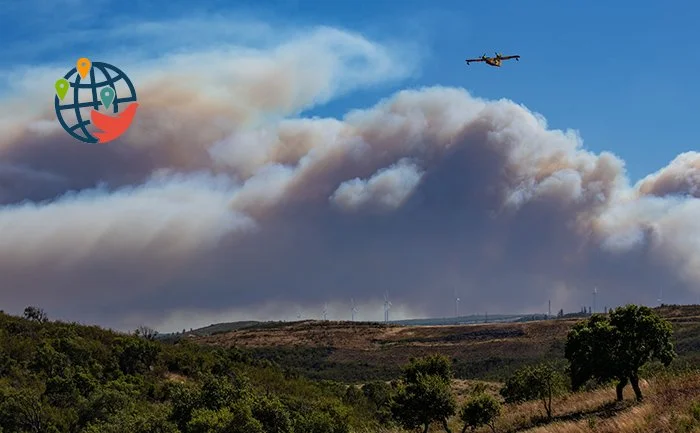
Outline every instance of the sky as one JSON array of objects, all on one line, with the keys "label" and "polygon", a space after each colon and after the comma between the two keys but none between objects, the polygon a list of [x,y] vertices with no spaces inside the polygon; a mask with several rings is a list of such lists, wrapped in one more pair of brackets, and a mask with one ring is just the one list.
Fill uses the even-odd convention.
[{"label": "sky", "polygon": [[[393,318],[451,315],[455,291],[462,299],[461,312],[544,312],[551,298],[553,309],[575,310],[591,303],[592,287],[599,287],[598,305],[654,304],[662,287],[666,302],[690,303],[700,300],[700,223],[697,219],[700,176],[695,125],[699,57],[694,26],[700,5],[683,0],[665,6],[658,2],[439,2],[269,1],[135,2],[126,9],[123,2],[73,0],[16,2],[0,0],[0,239],[0,306],[16,314],[29,304],[43,306],[50,316],[126,329],[145,324],[167,331],[228,320],[318,318],[325,303],[331,318],[346,319],[354,297],[362,320],[381,320],[383,291],[390,291]],[[52,107],[53,82],[84,56],[119,66],[136,85],[140,105],[135,124],[122,139],[99,148],[76,142],[58,127]],[[466,65],[464,59],[497,52],[523,56],[497,69],[481,64]]]}]

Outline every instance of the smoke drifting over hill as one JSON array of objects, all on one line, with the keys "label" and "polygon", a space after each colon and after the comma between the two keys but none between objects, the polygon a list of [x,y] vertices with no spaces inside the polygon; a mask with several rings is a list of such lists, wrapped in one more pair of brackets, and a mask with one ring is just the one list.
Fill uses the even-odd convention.
[{"label": "smoke drifting over hill", "polygon": [[[403,91],[364,110],[352,111],[341,119],[297,117],[298,112],[356,89],[403,77],[413,72],[402,54],[353,34],[322,28],[266,51],[222,50],[169,56],[139,70],[124,68],[138,86],[140,109],[126,137],[104,146],[78,144],[60,129],[43,92],[18,92],[23,99],[0,101],[0,303],[6,311],[18,312],[27,305],[42,305],[51,315],[128,329],[140,324],[171,328],[244,318],[295,318],[297,305],[316,318],[327,301],[331,318],[349,318],[351,296],[360,306],[359,319],[381,320],[382,293],[390,291],[396,318],[410,314],[445,315],[453,311],[451,296],[458,289],[463,313],[545,311],[547,303],[574,310],[590,302],[592,288],[597,285],[605,304],[654,303],[660,287],[671,287],[694,302],[700,286],[700,206],[700,153],[687,153],[633,187],[627,180],[623,161],[610,153],[594,154],[584,149],[576,133],[548,129],[544,118],[513,102],[480,100],[462,89],[437,87]],[[41,77],[50,90],[55,75],[51,70]]]}]

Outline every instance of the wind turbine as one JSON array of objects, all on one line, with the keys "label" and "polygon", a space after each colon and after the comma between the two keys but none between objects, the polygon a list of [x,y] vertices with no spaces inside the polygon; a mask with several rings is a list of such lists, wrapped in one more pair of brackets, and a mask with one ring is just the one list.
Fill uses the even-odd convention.
[{"label": "wind turbine", "polygon": [[351,308],[352,320],[354,323],[355,319],[355,315],[357,312],[358,311],[355,305],[354,299],[351,299],[351,303],[352,307]]},{"label": "wind turbine", "polygon": [[596,286],[593,291],[593,313],[596,313],[596,299],[598,291]]},{"label": "wind turbine", "polygon": [[457,291],[455,289],[454,293],[455,305],[455,318],[459,317],[459,305],[460,299],[457,295]]},{"label": "wind turbine", "polygon": [[388,291],[385,292],[384,301],[384,318],[385,322],[389,322],[389,311],[392,304],[389,300],[389,298]]},{"label": "wind turbine", "polygon": [[660,288],[659,294],[659,298],[657,300],[659,304],[659,306],[663,305],[663,300],[662,302],[663,294],[663,288]]},{"label": "wind turbine", "polygon": [[327,320],[327,304],[324,304],[323,310],[322,312],[322,316],[324,321]]}]

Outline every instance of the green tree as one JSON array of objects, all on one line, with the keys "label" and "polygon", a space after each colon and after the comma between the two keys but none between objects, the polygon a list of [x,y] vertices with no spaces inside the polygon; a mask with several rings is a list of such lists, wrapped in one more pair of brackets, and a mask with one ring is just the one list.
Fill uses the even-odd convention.
[{"label": "green tree", "polygon": [[126,337],[118,340],[116,347],[117,356],[120,368],[126,374],[141,374],[150,370],[157,360],[160,350],[160,346],[153,342],[133,337]]},{"label": "green tree", "polygon": [[9,431],[14,432],[22,432],[41,433],[54,431],[51,421],[47,413],[45,405],[41,402],[40,393],[35,390],[22,388],[17,390],[11,389],[6,389],[0,390],[0,425]]},{"label": "green tree", "polygon": [[313,433],[349,433],[350,431],[349,427],[346,423],[334,418],[332,413],[317,409],[313,409],[302,413],[304,414],[298,413],[294,427],[294,432]]},{"label": "green tree", "polygon": [[423,428],[423,432],[427,433],[431,423],[440,422],[447,433],[451,433],[447,421],[456,411],[456,403],[450,384],[452,373],[449,359],[440,355],[436,355],[412,361],[403,370],[403,377],[392,405],[392,413],[397,421],[407,429]]},{"label": "green tree", "polygon": [[120,384],[116,386],[111,383],[98,389],[90,395],[85,404],[81,407],[79,423],[82,425],[93,423],[107,422],[112,414],[126,410],[132,406],[132,402],[138,398],[136,390],[120,389],[121,388],[128,388]]},{"label": "green tree", "polygon": [[276,397],[267,397],[259,396],[256,400],[252,408],[252,415],[262,424],[263,428],[266,433],[292,433],[293,429],[289,413],[286,407]]},{"label": "green tree", "polygon": [[464,425],[461,433],[465,433],[469,427],[473,431],[477,428],[487,424],[494,433],[495,433],[495,421],[500,414],[502,409],[500,402],[491,395],[484,393],[477,393],[468,399],[461,408],[460,413],[460,418]]},{"label": "green tree", "polygon": [[403,373],[403,378],[408,384],[416,381],[419,375],[428,375],[437,376],[442,379],[449,381],[452,377],[452,369],[450,359],[445,356],[439,354],[435,354],[420,358],[411,359],[408,365],[404,366],[402,373]]},{"label": "green tree", "polygon": [[218,410],[204,409],[198,409],[193,412],[192,418],[187,425],[187,433],[265,433],[262,424],[253,417],[250,406],[240,402],[231,407],[223,408]]},{"label": "green tree", "polygon": [[224,407],[229,407],[244,398],[247,386],[242,381],[238,386],[225,377],[217,377],[210,375],[205,377],[202,385],[199,400],[201,406],[208,409],[217,410]]},{"label": "green tree", "polygon": [[672,328],[669,322],[661,318],[650,308],[645,306],[629,305],[615,309],[608,316],[594,315],[586,321],[574,325],[568,334],[565,349],[565,356],[570,364],[570,373],[573,390],[578,390],[589,378],[601,382],[617,380],[616,392],[618,401],[623,400],[623,391],[627,384],[631,383],[637,400],[641,401],[643,397],[639,384],[639,369],[652,360],[658,360],[665,366],[669,365],[676,356],[672,341]]},{"label": "green tree", "polygon": [[394,395],[394,390],[390,384],[380,381],[373,381],[362,386],[362,392],[372,407],[372,411],[377,417],[380,422],[385,425],[390,424],[392,419],[391,407]]},{"label": "green tree", "polygon": [[556,367],[548,363],[542,363],[535,366],[527,366],[519,370],[507,380],[500,392],[506,403],[516,403],[539,399],[542,403],[548,419],[551,419],[553,415],[552,403],[554,397],[562,394],[566,389],[565,381],[563,376]]},{"label": "green tree", "polygon": [[135,406],[131,408],[114,413],[106,421],[88,425],[81,433],[122,433],[126,432],[133,433],[180,433],[176,426],[167,420],[168,410],[166,406],[159,404],[147,404],[140,407]]},{"label": "green tree", "polygon": [[180,430],[184,431],[187,425],[192,418],[193,412],[200,407],[200,396],[198,387],[188,383],[171,383],[168,388],[168,395],[172,404],[172,409],[170,419],[176,423]]}]

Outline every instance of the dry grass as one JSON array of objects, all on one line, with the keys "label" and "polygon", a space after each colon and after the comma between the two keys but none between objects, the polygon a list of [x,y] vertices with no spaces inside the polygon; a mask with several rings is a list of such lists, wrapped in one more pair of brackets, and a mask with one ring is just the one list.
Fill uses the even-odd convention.
[{"label": "dry grass", "polygon": [[[571,394],[556,399],[553,405],[554,411],[554,418],[552,422],[547,422],[544,417],[544,411],[540,402],[531,402],[515,405],[505,405],[501,416],[497,421],[495,430],[499,433],[514,433],[518,432],[537,433],[689,433],[700,432],[700,373],[695,373],[672,377],[659,377],[641,386],[646,399],[641,403],[637,403],[629,386],[625,391],[625,401],[619,403],[615,402],[615,389],[609,388]],[[468,397],[468,391],[476,381],[455,381],[453,388],[460,403]],[[455,416],[450,422],[450,427],[454,433],[462,431],[462,426]],[[407,433],[399,429],[388,429],[379,431],[356,433]],[[487,392],[496,394],[500,384],[489,383]],[[435,423],[430,429],[430,433],[435,433],[444,431]],[[475,433],[492,433],[488,427],[481,427]]]},{"label": "dry grass", "polygon": [[[634,401],[631,389],[627,388],[624,402],[616,404],[614,388],[572,394],[556,399],[553,405],[554,411],[554,421],[547,423],[544,419],[544,411],[540,402],[532,402],[516,405],[505,405],[503,414],[496,423],[497,432],[561,433],[681,433],[700,432],[700,373],[671,377],[659,377],[643,385],[645,399],[641,404]],[[452,422],[453,431],[461,431],[461,427],[455,418]],[[477,433],[488,433],[490,428],[477,429]],[[436,426],[432,431],[436,432],[441,431]]]},{"label": "dry grass", "polygon": [[200,342],[207,344],[253,348],[254,347],[300,346],[307,347],[333,347],[342,346],[348,349],[361,350],[367,350],[375,348],[379,343],[397,332],[400,328],[376,324],[304,321],[271,328],[244,328],[225,333],[195,338]]},{"label": "dry grass", "polygon": [[187,377],[180,374],[169,372],[168,371],[165,375],[166,380],[171,382],[184,383],[188,381]]}]

